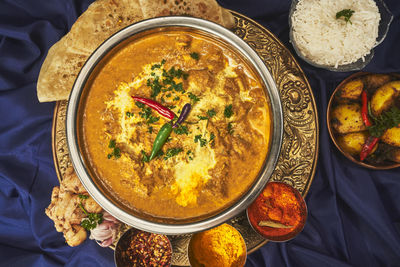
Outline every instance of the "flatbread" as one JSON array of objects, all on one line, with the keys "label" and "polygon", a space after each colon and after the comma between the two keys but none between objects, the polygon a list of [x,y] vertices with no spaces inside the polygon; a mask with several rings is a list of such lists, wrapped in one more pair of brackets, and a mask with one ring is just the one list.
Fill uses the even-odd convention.
[{"label": "flatbread", "polygon": [[90,55],[96,48],[112,34],[133,23],[142,20],[143,16],[139,4],[138,0],[98,0],[89,6],[87,10],[81,15],[71,28],[70,32],[54,45],[50,49],[46,58],[41,68],[37,85],[37,94],[40,102],[63,100],[68,99],[69,95],[79,71]]},{"label": "flatbread", "polygon": [[226,10],[220,7],[215,0],[101,0],[97,0],[89,6],[87,10],[79,17],[72,27],[69,33],[51,47],[41,68],[37,84],[37,94],[40,102],[67,100],[71,91],[75,80],[81,68],[94,50],[111,35],[125,27],[146,18],[169,15],[187,15],[210,20],[230,28],[234,26],[233,16]]},{"label": "flatbread", "polygon": [[222,13],[221,8],[216,1],[212,0],[139,0],[140,4],[142,8],[143,15],[147,18],[152,18],[161,16],[176,15],[186,15],[206,19],[223,25]]}]

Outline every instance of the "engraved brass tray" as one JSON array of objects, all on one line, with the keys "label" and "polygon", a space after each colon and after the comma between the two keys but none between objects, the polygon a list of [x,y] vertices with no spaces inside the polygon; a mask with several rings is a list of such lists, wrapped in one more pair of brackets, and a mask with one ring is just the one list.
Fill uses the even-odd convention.
[{"label": "engraved brass tray", "polygon": [[[300,191],[303,197],[307,194],[315,173],[318,154],[318,139],[319,132],[316,106],[314,97],[310,86],[302,70],[286,47],[269,31],[254,21],[238,13],[231,11],[235,18],[235,24],[234,33],[244,40],[258,53],[270,72],[280,93],[284,117],[284,130],[282,147],[276,167],[271,177],[271,181],[281,181],[291,185]],[[67,101],[57,101],[53,118],[52,137],[53,155],[56,172],[60,182],[67,168],[71,164],[67,145],[65,124],[67,105]],[[245,240],[249,255],[268,242],[250,227],[245,212],[227,222],[240,231]],[[183,235],[169,236],[173,246],[172,266],[189,266],[189,261],[186,253],[191,234]],[[122,225],[120,235],[130,226]]]}]

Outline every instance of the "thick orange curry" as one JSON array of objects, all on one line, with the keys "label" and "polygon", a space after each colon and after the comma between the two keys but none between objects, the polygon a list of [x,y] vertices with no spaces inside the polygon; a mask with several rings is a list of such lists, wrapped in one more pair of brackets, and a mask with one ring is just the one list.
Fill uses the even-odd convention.
[{"label": "thick orange curry", "polygon": [[[268,152],[271,128],[270,107],[259,78],[240,56],[221,43],[198,33],[171,30],[167,32],[155,33],[142,37],[124,46],[105,62],[93,80],[84,104],[83,127],[83,141],[87,158],[95,174],[109,193],[125,205],[137,212],[159,218],[179,220],[209,216],[229,206],[246,192],[257,178]],[[173,131],[157,157],[149,162],[145,160],[152,149],[155,138],[162,125],[168,121],[157,112],[135,102],[130,96],[151,98],[168,107],[179,116],[182,107],[187,103],[192,103],[192,109],[184,123]],[[165,85],[165,79],[174,80],[173,86]]]}]

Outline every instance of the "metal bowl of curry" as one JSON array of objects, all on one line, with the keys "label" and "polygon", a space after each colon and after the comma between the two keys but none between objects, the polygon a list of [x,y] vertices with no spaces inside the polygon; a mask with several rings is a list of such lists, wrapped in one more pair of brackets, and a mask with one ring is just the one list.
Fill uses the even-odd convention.
[{"label": "metal bowl of curry", "polygon": [[[283,118],[279,94],[271,74],[253,49],[232,32],[214,23],[202,19],[175,16],[150,19],[134,24],[111,36],[93,53],[82,68],[76,80],[69,99],[66,119],[67,141],[73,166],[82,183],[94,199],[107,211],[124,223],[145,231],[167,234],[181,234],[202,231],[218,225],[239,214],[256,198],[270,178],[276,164],[282,142]],[[191,107],[188,117],[175,128],[171,127],[188,103]],[[157,106],[135,101],[138,97],[146,99]]]}]

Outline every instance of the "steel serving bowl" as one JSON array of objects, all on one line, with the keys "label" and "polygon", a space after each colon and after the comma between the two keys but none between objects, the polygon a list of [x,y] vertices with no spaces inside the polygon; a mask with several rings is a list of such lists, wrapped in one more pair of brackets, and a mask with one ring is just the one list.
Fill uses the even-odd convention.
[{"label": "steel serving bowl", "polygon": [[371,49],[370,53],[365,56],[364,59],[360,58],[355,62],[343,65],[340,65],[336,68],[335,66],[325,65],[319,64],[314,62],[310,59],[305,56],[298,47],[296,43],[293,35],[292,16],[295,10],[299,0],[293,0],[291,4],[289,16],[289,25],[290,29],[289,34],[290,43],[291,43],[297,55],[303,60],[314,67],[326,69],[331,71],[340,72],[355,71],[360,70],[367,66],[372,59],[374,55],[374,48],[383,42],[389,30],[390,25],[394,17],[388,8],[383,0],[374,0],[378,8],[381,18],[378,28],[378,34],[377,39],[375,45]]},{"label": "steel serving bowl", "polygon": [[[283,131],[283,120],[281,104],[278,90],[270,73],[256,52],[244,41],[232,32],[225,28],[212,22],[196,18],[179,16],[172,16],[150,19],[131,25],[116,33],[103,42],[90,57],[82,68],[74,84],[69,100],[66,117],[66,132],[68,148],[73,166],[84,187],[94,199],[98,203],[107,211],[119,220],[138,229],[155,233],[170,234],[181,234],[197,232],[211,228],[224,222],[244,211],[247,207],[260,193],[268,181],[275,167],[281,147]],[[134,214],[110,196],[104,188],[91,177],[91,172],[79,141],[79,133],[80,129],[78,121],[80,115],[79,107],[84,97],[85,85],[96,67],[111,51],[132,38],[150,33],[164,31],[169,29],[181,29],[199,32],[226,44],[242,56],[258,75],[262,82],[270,103],[272,116],[271,140],[268,155],[256,180],[246,193],[232,205],[211,217],[198,219],[200,220],[179,223],[166,221],[159,222]]]}]

